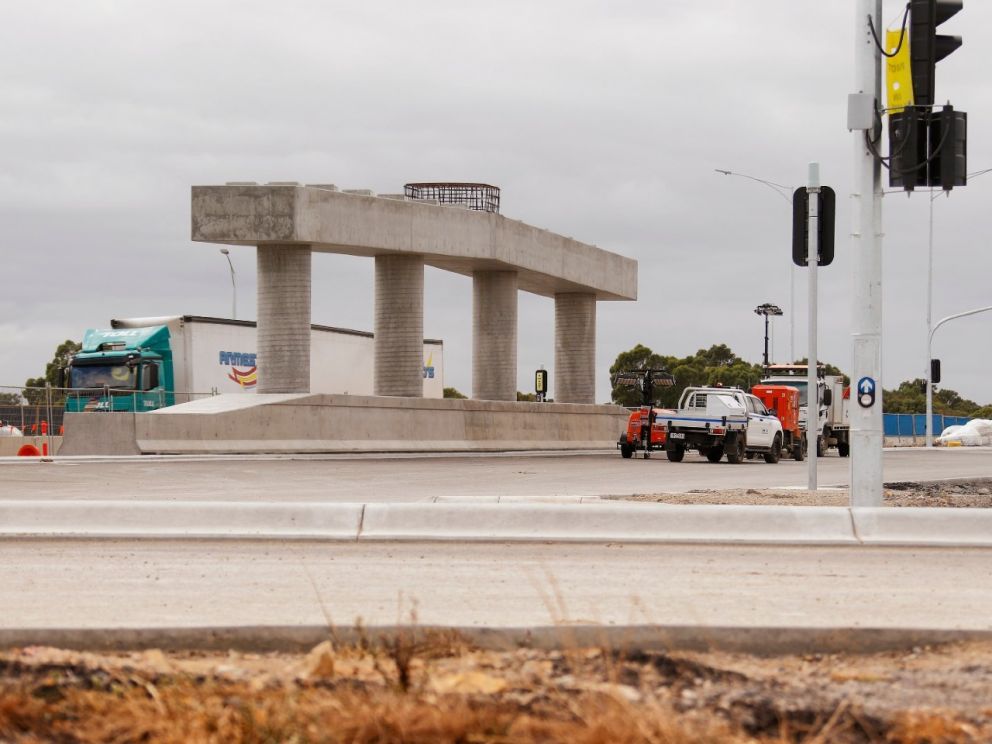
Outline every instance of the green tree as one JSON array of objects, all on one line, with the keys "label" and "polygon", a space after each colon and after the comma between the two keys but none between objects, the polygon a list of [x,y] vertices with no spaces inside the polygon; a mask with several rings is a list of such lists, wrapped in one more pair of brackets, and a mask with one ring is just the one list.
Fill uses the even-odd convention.
[{"label": "green tree", "polygon": [[[825,374],[829,376],[842,376],[843,378],[844,385],[850,385],[850,378],[842,373],[842,371],[836,366],[832,364],[820,361],[819,364],[823,366]],[[794,364],[801,365],[808,365],[808,357],[804,357],[794,362]]]},{"label": "green tree", "polygon": [[[25,383],[25,389],[21,392],[30,405],[39,405],[46,402],[45,389],[46,381],[53,387],[59,387],[59,369],[66,367],[72,356],[81,349],[81,344],[67,339],[57,347],[51,361],[47,363],[43,377],[29,378]],[[60,391],[53,396],[53,404],[64,405],[65,395]]]},{"label": "green tree", "polygon": [[[922,377],[904,381],[895,389],[883,391],[883,405],[885,413],[923,413],[926,409],[926,382]],[[941,388],[934,391],[933,398],[933,411],[937,414],[960,416],[968,416],[985,418],[977,413],[992,408],[992,406],[981,407],[976,402],[964,398],[957,392],[951,389]]]},{"label": "green tree", "polygon": [[15,406],[20,405],[23,401],[20,393],[0,392],[0,405],[7,406]]},{"label": "green tree", "polygon": [[454,387],[445,387],[443,390],[443,397],[450,399],[466,399],[468,398]]},{"label": "green tree", "polygon": [[614,403],[624,406],[639,406],[641,402],[641,393],[638,389],[615,384],[616,374],[622,371],[640,371],[651,368],[665,368],[664,360],[649,348],[638,343],[631,349],[618,355],[614,363],[610,368],[610,376],[612,388],[612,399]]}]

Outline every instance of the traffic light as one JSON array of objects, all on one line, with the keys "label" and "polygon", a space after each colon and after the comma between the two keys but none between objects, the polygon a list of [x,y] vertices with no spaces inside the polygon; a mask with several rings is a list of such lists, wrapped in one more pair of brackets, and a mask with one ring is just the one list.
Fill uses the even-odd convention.
[{"label": "traffic light", "polygon": [[940,382],[941,378],[941,370],[940,359],[930,359],[931,369],[931,384],[936,384]]},{"label": "traffic light", "polygon": [[940,35],[936,33],[936,28],[963,8],[963,0],[910,0],[910,52],[914,102],[915,106],[930,107],[935,104],[935,65],[962,45],[961,36]]},{"label": "traffic light", "polygon": [[912,191],[916,186],[928,186],[927,169],[927,155],[928,139],[927,134],[928,114],[925,109],[908,106],[903,111],[891,113],[889,117],[889,149],[890,153],[889,184],[893,187],[900,187],[907,191]]},{"label": "traffic light", "polygon": [[931,160],[928,167],[928,186],[939,187],[945,190],[950,190],[955,186],[966,186],[967,162],[967,113],[953,110],[951,105],[946,105],[930,114],[929,137],[929,150],[931,154]]}]

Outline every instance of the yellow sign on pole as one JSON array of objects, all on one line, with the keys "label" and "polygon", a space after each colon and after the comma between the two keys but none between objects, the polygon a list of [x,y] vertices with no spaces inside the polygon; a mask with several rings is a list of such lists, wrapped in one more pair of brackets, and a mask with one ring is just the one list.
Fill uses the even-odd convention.
[{"label": "yellow sign on pole", "polygon": [[[899,47],[899,51],[892,57],[887,57],[887,72],[886,77],[887,99],[887,108],[890,113],[901,113],[906,106],[910,106],[914,104],[909,48],[909,35],[898,30],[894,31],[888,30],[886,34],[886,50],[890,55]],[[900,45],[900,36],[903,36],[901,48]]]}]

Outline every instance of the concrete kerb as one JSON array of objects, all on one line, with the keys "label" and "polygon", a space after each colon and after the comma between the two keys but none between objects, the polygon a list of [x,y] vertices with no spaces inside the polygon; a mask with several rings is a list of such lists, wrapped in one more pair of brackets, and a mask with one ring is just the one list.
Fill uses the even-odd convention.
[{"label": "concrete kerb", "polygon": [[908,545],[992,547],[992,510],[923,508],[853,509],[842,507],[735,506],[721,505],[663,506],[649,504],[417,502],[407,503],[330,503],[292,502],[280,503],[140,501],[118,500],[84,501],[50,500],[44,501],[0,500],[0,538],[281,539],[341,541],[590,542],[763,544],[903,546]]},{"label": "concrete kerb", "polygon": [[567,650],[586,646],[628,651],[721,651],[762,655],[821,653],[870,653],[955,642],[992,640],[992,631],[901,628],[825,628],[650,625],[607,626],[585,623],[580,625],[523,627],[372,626],[358,625],[281,625],[259,626],[67,628],[0,628],[0,647],[9,648],[38,645],[97,652],[130,651],[141,649],[264,652],[305,652],[329,638],[338,644],[381,643],[400,636],[423,635],[438,631],[453,631],[476,646],[490,650],[513,650],[520,647]]}]

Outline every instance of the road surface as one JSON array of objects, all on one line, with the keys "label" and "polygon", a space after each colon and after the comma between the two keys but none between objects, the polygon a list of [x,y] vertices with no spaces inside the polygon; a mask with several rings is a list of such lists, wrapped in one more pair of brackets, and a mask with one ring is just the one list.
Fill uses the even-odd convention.
[{"label": "road surface", "polygon": [[[0,499],[115,499],[357,501],[493,500],[497,498],[538,499],[689,491],[695,489],[765,488],[805,488],[808,465],[784,459],[772,466],[759,459],[732,466],[724,461],[715,465],[691,453],[682,463],[669,463],[662,452],[647,460],[623,460],[618,453],[564,455],[482,455],[417,457],[371,456],[140,458],[106,460],[60,459],[50,462],[12,458],[0,461]],[[992,477],[992,448],[914,449],[887,449],[884,454],[884,477],[887,482]],[[819,481],[820,487],[847,486],[850,460],[832,454],[820,460]]]},{"label": "road surface", "polygon": [[6,540],[0,546],[0,628],[149,628],[266,625],[351,625],[359,618],[367,625],[392,625],[409,621],[413,612],[420,624],[495,628],[562,624],[742,626],[819,628],[846,627],[992,630],[992,551],[980,549],[817,548],[764,546],[499,544],[406,543],[383,545],[233,541]]}]

